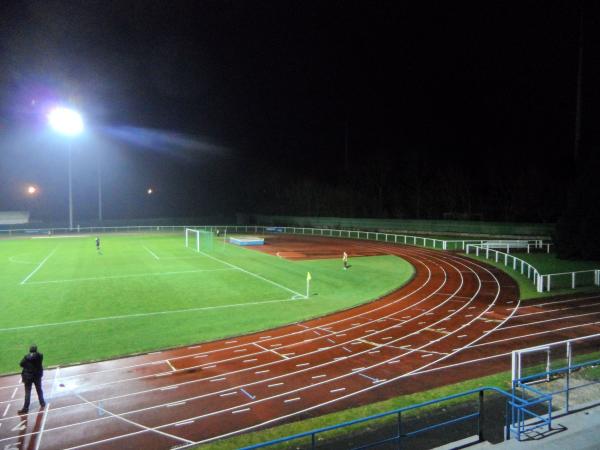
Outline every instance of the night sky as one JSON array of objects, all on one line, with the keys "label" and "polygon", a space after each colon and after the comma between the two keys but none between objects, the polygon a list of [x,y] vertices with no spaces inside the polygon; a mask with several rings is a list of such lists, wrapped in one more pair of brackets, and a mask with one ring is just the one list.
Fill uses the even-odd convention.
[{"label": "night sky", "polygon": [[[600,7],[596,2],[570,1],[540,2],[514,1],[462,2],[231,0],[200,1],[7,1],[0,2],[0,210],[31,210],[33,219],[56,223],[67,220],[67,147],[72,144],[76,222],[97,219],[97,170],[101,165],[105,219],[164,217],[230,216],[236,212],[423,218],[482,218],[492,220],[553,221],[559,217],[579,163],[573,155],[575,122],[580,16],[583,7],[584,37],[581,162],[596,154],[600,140],[599,38]],[[79,109],[86,120],[86,135],[70,140],[54,135],[45,122],[49,105],[59,102]],[[33,199],[23,192],[29,182],[41,190]]]}]

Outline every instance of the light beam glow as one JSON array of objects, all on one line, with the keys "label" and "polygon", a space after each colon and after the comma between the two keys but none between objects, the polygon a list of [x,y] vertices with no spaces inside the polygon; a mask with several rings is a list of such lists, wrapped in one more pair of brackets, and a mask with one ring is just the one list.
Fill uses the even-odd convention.
[{"label": "light beam glow", "polygon": [[52,109],[48,115],[48,120],[52,128],[59,133],[68,136],[75,136],[81,134],[84,128],[83,120],[81,116],[77,111],[63,107],[56,107]]}]

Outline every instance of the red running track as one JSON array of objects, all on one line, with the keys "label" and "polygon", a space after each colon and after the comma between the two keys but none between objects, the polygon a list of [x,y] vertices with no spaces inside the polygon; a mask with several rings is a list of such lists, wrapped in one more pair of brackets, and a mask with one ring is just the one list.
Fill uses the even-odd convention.
[{"label": "red running track", "polygon": [[127,448],[165,449],[185,446],[421,390],[507,369],[510,350],[600,331],[600,296],[583,298],[563,298],[535,302],[519,309],[518,289],[514,281],[500,270],[452,253],[410,247],[331,239],[282,237],[270,248],[308,257],[314,252],[322,256],[339,256],[344,249],[350,254],[392,254],[400,256],[415,266],[415,277],[404,287],[376,301],[318,319],[240,337],[122,359],[46,371],[44,382],[49,406],[21,417],[15,413],[22,404],[23,389],[17,376],[0,377],[0,449]]}]

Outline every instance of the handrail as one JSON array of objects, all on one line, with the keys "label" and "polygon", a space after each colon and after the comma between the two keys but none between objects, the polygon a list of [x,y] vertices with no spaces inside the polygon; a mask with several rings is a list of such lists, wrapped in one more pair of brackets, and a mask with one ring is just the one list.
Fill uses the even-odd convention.
[{"label": "handrail", "polygon": [[[481,395],[486,391],[493,391],[502,395],[508,400],[512,400],[512,404],[522,407],[527,406],[528,402],[500,388],[493,386],[487,386],[475,389],[444,397],[423,402],[418,404],[396,409],[362,418],[356,419],[338,424],[312,430],[245,447],[239,450],[251,450],[270,446],[290,441],[307,437],[313,437],[317,434],[351,426],[384,417],[395,415],[400,415],[403,413],[435,404],[478,393]],[[411,435],[430,430],[432,426],[430,426],[410,433]],[[510,438],[510,431],[507,420],[507,438]],[[458,420],[449,420],[447,424],[456,423]],[[464,417],[472,418],[474,414],[470,414]],[[438,427],[443,425],[438,423]]]}]

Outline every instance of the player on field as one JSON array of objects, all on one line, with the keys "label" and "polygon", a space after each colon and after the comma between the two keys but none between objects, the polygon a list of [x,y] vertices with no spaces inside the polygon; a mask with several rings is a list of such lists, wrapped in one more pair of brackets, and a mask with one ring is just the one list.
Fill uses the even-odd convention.
[{"label": "player on field", "polygon": [[343,252],[343,266],[344,270],[347,270],[348,268],[348,256],[346,252]]},{"label": "player on field", "polygon": [[100,251],[100,238],[98,237],[97,236],[95,240],[97,251]]}]

